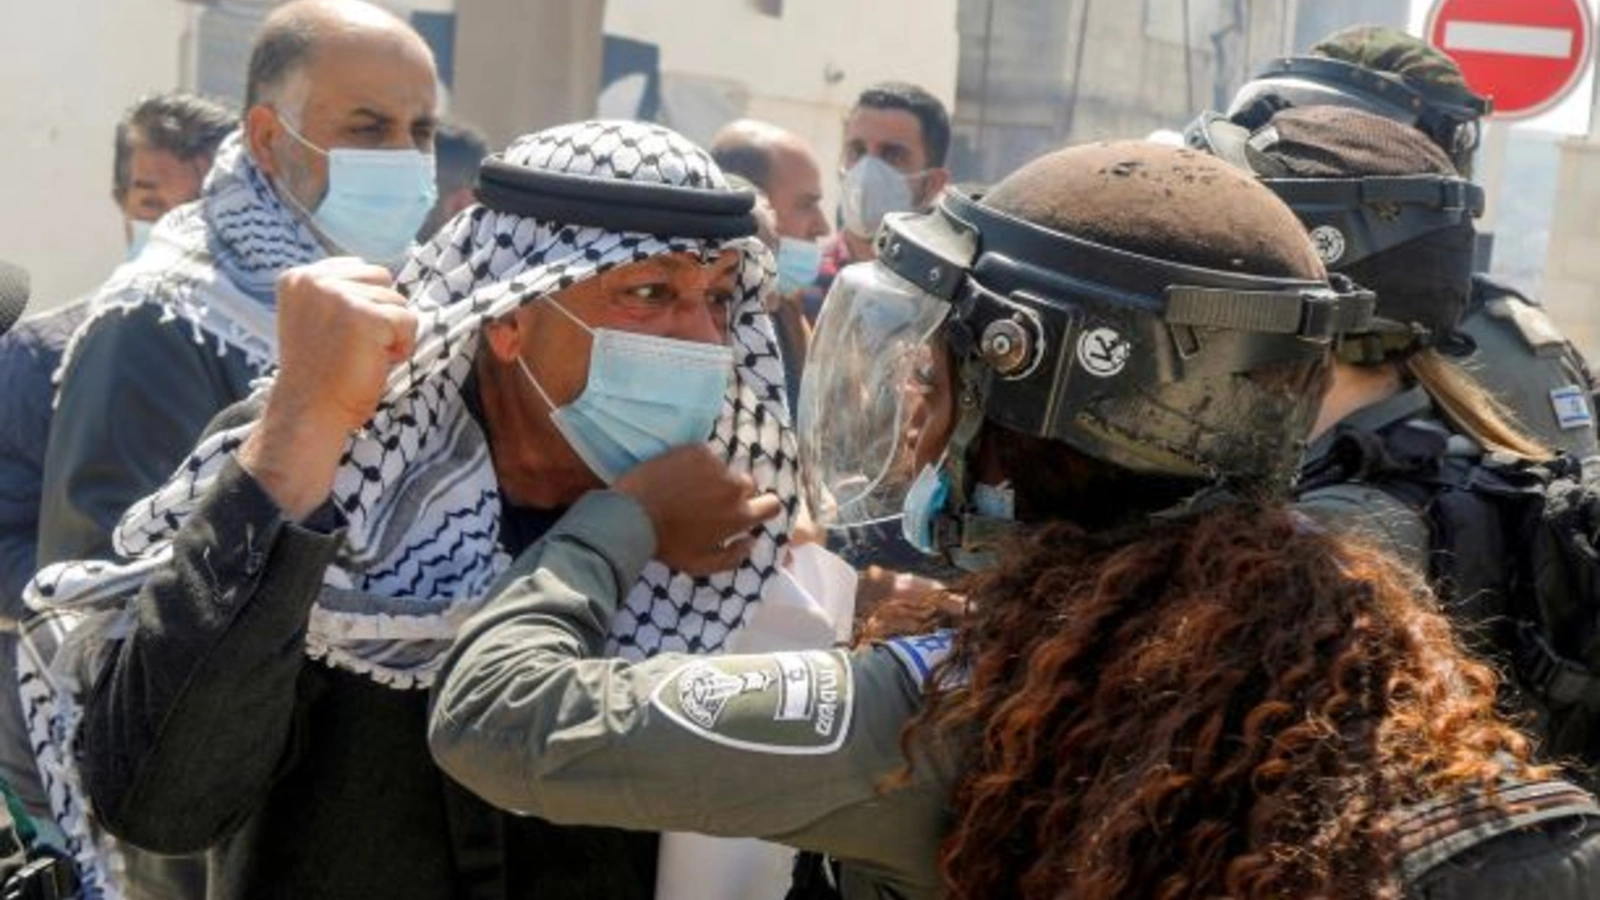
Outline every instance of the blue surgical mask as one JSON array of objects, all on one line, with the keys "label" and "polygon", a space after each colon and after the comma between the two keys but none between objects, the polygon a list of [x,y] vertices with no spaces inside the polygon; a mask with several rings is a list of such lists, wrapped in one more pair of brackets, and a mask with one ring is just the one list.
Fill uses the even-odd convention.
[{"label": "blue surgical mask", "polygon": [[785,237],[780,239],[776,258],[779,292],[786,295],[811,286],[815,281],[821,266],[823,248],[818,242]]},{"label": "blue surgical mask", "polygon": [[135,259],[147,244],[154,222],[140,220],[129,220],[130,237],[124,261]]},{"label": "blue surgical mask", "polygon": [[844,175],[841,187],[841,217],[844,228],[859,237],[869,238],[875,235],[885,215],[892,212],[906,212],[914,209],[915,198],[908,180],[925,174],[927,170],[907,175],[901,172],[878,157],[867,155],[859,159]]},{"label": "blue surgical mask", "polygon": [[937,463],[924,467],[909,488],[903,502],[902,533],[906,541],[925,554],[937,554],[939,550],[935,540],[934,523],[939,514],[943,512],[951,491],[951,477],[942,464]]},{"label": "blue surgical mask", "polygon": [[328,158],[328,190],[309,218],[319,232],[342,251],[373,262],[393,262],[405,253],[437,200],[434,156],[412,149],[385,149],[321,148],[309,141],[280,117],[287,131],[304,145]]},{"label": "blue surgical mask", "polygon": [[587,466],[608,485],[632,468],[674,447],[707,441],[723,409],[724,398],[733,370],[733,353],[729,347],[606,329],[592,329],[554,301],[548,301],[593,336],[586,386],[573,402],[557,408],[521,357],[517,361],[525,377],[551,410],[552,423]]}]

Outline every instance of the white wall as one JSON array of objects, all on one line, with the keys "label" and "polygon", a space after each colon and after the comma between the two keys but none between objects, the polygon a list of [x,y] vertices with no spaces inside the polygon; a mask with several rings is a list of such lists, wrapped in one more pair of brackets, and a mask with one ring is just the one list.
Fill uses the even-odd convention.
[{"label": "white wall", "polygon": [[121,217],[110,199],[114,124],[126,107],[144,93],[178,88],[184,27],[192,7],[177,0],[0,0],[0,171],[0,256],[31,271],[37,308],[63,303],[99,284],[123,257]]},{"label": "white wall", "polygon": [[[741,114],[767,120],[797,133],[813,145],[822,165],[827,208],[831,210],[843,118],[861,89],[874,82],[893,79],[918,83],[953,109],[959,52],[955,0],[784,0],[779,18],[760,13],[754,0],[607,0],[605,33],[658,44],[663,81],[680,75],[725,81],[736,101],[746,104]],[[686,136],[703,142],[711,136],[686,130]]]}]

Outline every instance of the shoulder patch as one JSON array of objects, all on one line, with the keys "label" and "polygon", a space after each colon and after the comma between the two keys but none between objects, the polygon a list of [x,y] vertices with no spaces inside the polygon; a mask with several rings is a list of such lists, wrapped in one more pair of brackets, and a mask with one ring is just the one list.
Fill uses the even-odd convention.
[{"label": "shoulder patch", "polygon": [[893,638],[883,643],[907,672],[911,680],[920,687],[926,684],[934,668],[948,656],[953,648],[954,634],[952,630],[946,629],[923,635]]},{"label": "shoulder patch", "polygon": [[848,735],[853,711],[853,678],[847,655],[841,651],[811,651],[703,658],[684,664],[656,686],[649,703],[687,731],[712,742],[754,752],[784,755],[820,755],[838,751]]},{"label": "shoulder patch", "polygon": [[1577,385],[1569,384],[1550,390],[1550,401],[1558,424],[1564,430],[1589,428],[1593,426],[1594,420],[1589,398]]},{"label": "shoulder patch", "polygon": [[1544,310],[1519,298],[1508,298],[1503,301],[1510,320],[1529,351],[1539,355],[1559,353],[1565,344],[1565,338]]}]

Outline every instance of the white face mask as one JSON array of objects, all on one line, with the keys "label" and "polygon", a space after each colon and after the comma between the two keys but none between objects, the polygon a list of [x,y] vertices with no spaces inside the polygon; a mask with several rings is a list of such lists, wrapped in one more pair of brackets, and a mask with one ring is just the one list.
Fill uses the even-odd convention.
[{"label": "white face mask", "polygon": [[862,158],[844,174],[841,190],[841,216],[845,229],[859,237],[868,238],[873,236],[887,213],[912,211],[915,207],[916,199],[910,185],[910,179],[922,176],[929,170],[908,174],[902,173],[876,156],[867,155]]}]

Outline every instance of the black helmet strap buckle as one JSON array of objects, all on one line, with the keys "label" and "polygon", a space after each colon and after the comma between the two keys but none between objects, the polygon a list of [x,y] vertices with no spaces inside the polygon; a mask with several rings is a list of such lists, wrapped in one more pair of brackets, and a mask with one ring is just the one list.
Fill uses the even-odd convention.
[{"label": "black helmet strap buckle", "polygon": [[1170,324],[1296,336],[1319,341],[1329,341],[1341,334],[1364,329],[1370,322],[1377,299],[1370,292],[1353,290],[1340,293],[1330,289],[1306,289],[1290,291],[1251,291],[1178,285],[1167,289],[1167,304],[1164,319]]}]

